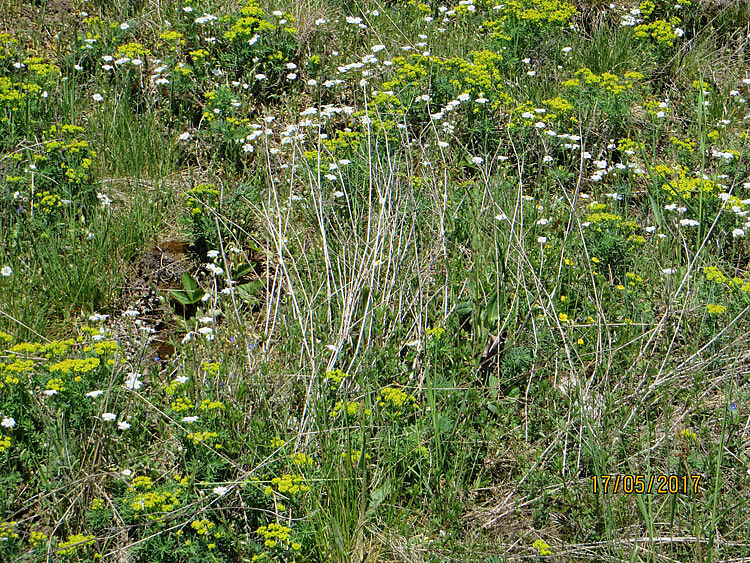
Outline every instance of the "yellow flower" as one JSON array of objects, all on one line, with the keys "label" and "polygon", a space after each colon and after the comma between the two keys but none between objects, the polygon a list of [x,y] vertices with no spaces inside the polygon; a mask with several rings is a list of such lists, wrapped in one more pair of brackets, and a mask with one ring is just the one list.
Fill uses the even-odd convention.
[{"label": "yellow flower", "polygon": [[544,540],[538,539],[533,544],[534,550],[535,548],[540,556],[547,556],[552,554],[550,546]]},{"label": "yellow flower", "polygon": [[718,304],[707,304],[706,306],[707,312],[711,315],[719,315],[723,313],[727,310],[726,306]]}]

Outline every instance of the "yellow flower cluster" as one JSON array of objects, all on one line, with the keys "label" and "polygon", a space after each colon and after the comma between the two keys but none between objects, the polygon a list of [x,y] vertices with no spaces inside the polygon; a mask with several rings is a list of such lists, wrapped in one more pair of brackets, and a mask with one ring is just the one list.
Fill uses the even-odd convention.
[{"label": "yellow flower cluster", "polygon": [[28,355],[33,355],[38,353],[45,349],[45,345],[38,343],[23,342],[14,345],[11,349],[14,352],[20,353]]},{"label": "yellow flower cluster", "polygon": [[709,281],[713,281],[720,284],[726,284],[729,282],[729,278],[722,273],[717,267],[713,266],[708,266],[703,268],[703,272],[706,277]]},{"label": "yellow flower cluster", "polygon": [[679,436],[688,442],[697,440],[697,436],[696,433],[689,429],[684,429],[679,432]]},{"label": "yellow flower cluster", "polygon": [[65,390],[64,381],[59,378],[53,378],[49,379],[46,385],[46,389],[52,391],[61,392]]},{"label": "yellow flower cluster", "polygon": [[301,548],[301,544],[291,542],[292,531],[291,528],[275,523],[271,523],[266,526],[259,527],[256,531],[262,538],[266,547],[272,549],[278,545],[283,548],[291,547],[295,551],[299,551]]},{"label": "yellow flower cluster", "polygon": [[84,351],[93,351],[97,355],[104,355],[116,352],[118,350],[118,346],[116,342],[111,340],[103,340],[92,343],[90,347],[84,348]]},{"label": "yellow flower cluster", "polygon": [[[349,462],[354,465],[358,464],[361,458],[362,454],[362,450],[352,450],[351,453],[347,452],[342,452],[341,456],[344,460]],[[370,454],[365,454],[365,460],[370,460],[371,458]]]},{"label": "yellow flower cluster", "polygon": [[11,441],[10,437],[1,435],[0,433],[0,453],[1,453],[8,449],[11,445]]},{"label": "yellow flower cluster", "polygon": [[707,304],[706,307],[707,312],[711,315],[718,315],[722,314],[728,310],[726,306],[718,304]]},{"label": "yellow flower cluster", "polygon": [[134,491],[140,488],[147,490],[152,490],[153,482],[151,478],[147,476],[138,476],[133,479],[131,486],[129,488],[130,491]]},{"label": "yellow flower cluster", "polygon": [[200,520],[196,520],[191,523],[191,526],[196,532],[199,536],[205,536],[215,527],[215,523],[205,518]]},{"label": "yellow flower cluster", "polygon": [[48,539],[48,535],[42,532],[36,531],[32,531],[30,535],[30,543],[33,548],[37,548],[46,543]]},{"label": "yellow flower cluster", "polygon": [[508,0],[506,3],[505,12],[510,16],[520,21],[538,25],[548,23],[559,25],[565,25],[576,13],[576,9],[573,4],[560,0]]},{"label": "yellow flower cluster", "polygon": [[202,362],[201,367],[208,373],[206,374],[214,376],[218,375],[221,367],[221,362]]},{"label": "yellow flower cluster", "polygon": [[272,479],[271,483],[275,486],[279,493],[293,495],[302,492],[306,492],[310,490],[309,486],[305,485],[304,482],[303,477],[299,475],[284,474],[282,477],[277,477]]},{"label": "yellow flower cluster", "polygon": [[359,401],[337,401],[333,408],[329,413],[332,419],[338,418],[345,409],[347,414],[350,418],[358,416],[362,412],[368,416],[371,414],[371,409],[363,407],[363,404]]},{"label": "yellow flower cluster", "polygon": [[221,410],[226,410],[226,408],[222,401],[214,401],[206,399],[201,402],[199,409],[202,411]]},{"label": "yellow flower cluster", "polygon": [[540,556],[547,556],[552,555],[552,551],[549,545],[543,539],[537,539],[532,545],[537,552]]},{"label": "yellow flower cluster", "polygon": [[338,387],[348,375],[348,374],[339,369],[334,370],[325,372],[324,379],[333,387]]},{"label": "yellow flower cluster", "polygon": [[433,339],[438,339],[446,332],[444,327],[431,327],[426,330],[428,337],[432,338]]},{"label": "yellow flower cluster", "polygon": [[191,213],[194,215],[198,215],[203,214],[203,205],[210,205],[219,197],[220,193],[213,185],[204,183],[197,186],[185,193],[186,203],[191,209]]},{"label": "yellow flower cluster", "polygon": [[[169,512],[175,510],[180,504],[180,498],[175,494],[168,491],[155,491],[137,494],[129,503],[132,510],[137,513],[144,513],[153,511],[160,512]],[[159,518],[154,514],[148,514],[146,519],[153,520]]]},{"label": "yellow flower cluster", "polygon": [[669,199],[689,199],[694,195],[701,193],[706,194],[713,195],[719,192],[719,187],[714,181],[704,178],[694,177],[688,176],[689,172],[686,167],[679,165],[673,167],[666,165],[656,165],[652,169],[663,178],[665,182],[660,186],[668,195]]},{"label": "yellow flower cluster", "polygon": [[195,405],[189,400],[191,399],[179,397],[174,401],[170,404],[170,408],[175,412],[183,412],[192,409]]},{"label": "yellow flower cluster", "polygon": [[399,416],[405,413],[403,411],[412,411],[416,409],[417,405],[417,399],[412,395],[406,393],[399,389],[390,386],[383,388],[380,392],[380,396],[377,404],[382,408],[390,409],[394,415]]},{"label": "yellow flower cluster", "polygon": [[641,39],[647,39],[652,38],[659,46],[672,46],[677,38],[680,36],[676,31],[681,22],[680,18],[674,17],[667,21],[661,19],[639,25],[634,28],[634,37]]},{"label": "yellow flower cluster", "polygon": [[91,357],[93,358],[79,359],[67,359],[49,366],[50,373],[60,372],[63,374],[67,375],[71,373],[84,374],[92,371],[98,367],[101,362],[99,358]]},{"label": "yellow flower cluster", "polygon": [[235,40],[244,41],[251,39],[256,34],[274,30],[277,27],[267,20],[265,12],[258,4],[256,0],[248,0],[240,11],[242,17],[237,20],[228,31],[224,32],[224,37],[231,41]]},{"label": "yellow flower cluster", "polygon": [[202,442],[207,442],[218,436],[216,432],[203,431],[203,432],[188,433],[187,438],[193,441],[194,444],[197,445]]},{"label": "yellow flower cluster", "polygon": [[55,340],[44,345],[43,349],[47,358],[58,357],[67,354],[70,348],[76,344],[76,339],[70,338],[71,339],[59,340]]},{"label": "yellow flower cluster", "polygon": [[77,550],[93,544],[95,540],[95,536],[91,535],[75,534],[68,536],[67,540],[59,544],[58,548],[61,554],[71,556],[75,554]]},{"label": "yellow flower cluster", "polygon": [[291,455],[290,457],[293,464],[302,467],[309,467],[313,465],[313,459],[309,456],[302,452],[298,452]]},{"label": "yellow flower cluster", "polygon": [[117,51],[119,55],[131,58],[136,58],[149,56],[151,52],[139,43],[135,42],[131,42],[122,45],[117,48]]},{"label": "yellow flower cluster", "polygon": [[615,95],[619,95],[632,89],[638,81],[644,78],[644,75],[638,72],[627,72],[621,77],[615,74],[609,72],[605,72],[599,75],[595,74],[588,67],[583,67],[574,73],[575,78],[563,82],[561,86],[573,88],[579,88],[585,86],[592,86]]},{"label": "yellow flower cluster", "polygon": [[750,293],[750,280],[746,280],[740,277],[729,278],[716,267],[713,266],[703,267],[703,272],[707,279],[721,285],[725,285],[734,289],[738,289],[746,293]]},{"label": "yellow flower cluster", "polygon": [[17,521],[8,521],[6,522],[0,522],[0,540],[17,539],[19,536],[17,532]]}]

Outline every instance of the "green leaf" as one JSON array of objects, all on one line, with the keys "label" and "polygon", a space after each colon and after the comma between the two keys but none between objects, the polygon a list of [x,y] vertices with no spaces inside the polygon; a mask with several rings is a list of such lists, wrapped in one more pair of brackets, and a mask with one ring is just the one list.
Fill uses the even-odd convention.
[{"label": "green leaf", "polygon": [[236,288],[237,295],[247,303],[251,305],[257,304],[260,300],[260,293],[264,285],[262,280],[258,279],[248,283],[239,285]]},{"label": "green leaf", "polygon": [[183,305],[189,305],[195,302],[189,293],[183,290],[170,290],[170,294],[172,298],[173,298],[179,302]]},{"label": "green leaf", "polygon": [[239,265],[231,271],[231,275],[233,280],[238,280],[244,276],[248,275],[254,271],[254,265],[247,263]]},{"label": "green leaf", "polygon": [[198,289],[198,283],[189,273],[185,272],[181,279],[183,287],[188,291],[194,291]]}]

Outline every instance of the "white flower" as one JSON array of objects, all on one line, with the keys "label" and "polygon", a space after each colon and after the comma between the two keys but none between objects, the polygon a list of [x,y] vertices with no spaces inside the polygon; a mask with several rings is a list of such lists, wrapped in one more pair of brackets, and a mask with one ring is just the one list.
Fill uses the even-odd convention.
[{"label": "white flower", "polygon": [[219,495],[217,496],[222,496],[226,494],[229,490],[229,488],[224,486],[219,486],[212,489],[213,493]]},{"label": "white flower", "polygon": [[182,8],[184,12],[186,12],[188,13],[193,11],[193,8],[189,6],[186,6]]},{"label": "white flower", "polygon": [[260,81],[264,80],[268,77],[265,74],[259,73],[255,75],[255,78]]},{"label": "white flower", "polygon": [[200,323],[204,324],[208,324],[213,322],[214,320],[214,318],[209,316],[205,316],[198,319]]},{"label": "white flower", "polygon": [[133,473],[131,469],[126,469],[121,472],[121,474],[125,477],[130,477],[132,474]]},{"label": "white flower", "polygon": [[92,96],[92,99],[97,102],[100,102],[104,99],[102,95],[98,93],[97,93]]},{"label": "white flower", "polygon": [[193,423],[199,420],[199,416],[186,416],[181,419],[181,422],[186,423]]},{"label": "white flower", "polygon": [[550,155],[546,155],[543,159],[544,164],[545,163],[549,163],[553,161],[554,159]]},{"label": "white flower", "polygon": [[692,219],[681,219],[678,223],[682,226],[697,226],[699,225],[699,221]]},{"label": "white flower", "polygon": [[126,30],[130,27],[128,23],[123,23],[119,26],[121,30]]},{"label": "white flower", "polygon": [[13,271],[11,267],[9,266],[5,266],[0,269],[0,274],[4,277],[8,277],[12,275]]},{"label": "white flower", "polygon": [[94,322],[100,322],[109,318],[109,315],[105,315],[96,313],[89,316],[89,321]]},{"label": "white flower", "polygon": [[123,315],[121,316],[134,318],[140,314],[138,310],[128,309],[121,314]]},{"label": "white flower", "polygon": [[219,252],[219,251],[214,249],[209,251],[208,250],[207,257],[212,259],[218,257],[220,253]]},{"label": "white flower", "polygon": [[499,221],[504,221],[508,219],[507,215],[506,215],[503,213],[502,213],[495,216],[495,219]]},{"label": "white flower", "polygon": [[118,429],[121,430],[126,430],[131,428],[131,424],[125,421],[122,421],[118,422]]},{"label": "white flower", "polygon": [[483,160],[483,158],[478,156],[472,157],[472,161],[475,165],[479,165],[482,164]]},{"label": "white flower", "polygon": [[380,44],[379,44],[371,47],[372,52],[378,52],[386,48],[384,45]]},{"label": "white flower", "polygon": [[117,416],[115,413],[104,412],[101,417],[103,421],[112,421],[116,420]]},{"label": "white flower", "polygon": [[543,226],[548,224],[549,223],[548,219],[544,218],[537,220],[537,225],[541,225]]},{"label": "white flower", "polygon": [[657,226],[649,226],[645,228],[646,233],[647,232],[650,233],[654,232],[657,228]]},{"label": "white flower", "polygon": [[197,330],[199,331],[197,332],[204,336],[207,340],[212,340],[215,338],[212,327],[203,327]]},{"label": "white flower", "polygon": [[662,273],[666,275],[670,275],[676,273],[676,270],[671,268],[664,268],[662,271]]},{"label": "white flower", "polygon": [[732,231],[733,238],[736,238],[745,236],[745,232],[743,229],[737,228]]},{"label": "white flower", "polygon": [[124,384],[126,388],[133,390],[137,390],[142,387],[142,383],[140,380],[141,374],[135,372],[131,372],[126,376]]},{"label": "white flower", "polygon": [[12,417],[5,416],[0,423],[3,427],[8,428],[12,428],[15,426],[16,422]]},{"label": "white flower", "polygon": [[86,393],[86,396],[92,398],[96,398],[105,393],[104,392],[103,390],[96,390],[94,391],[93,391]]},{"label": "white flower", "polygon": [[48,389],[50,390],[45,390],[43,393],[48,396],[52,396],[57,394],[57,391],[53,389]]},{"label": "white flower", "polygon": [[195,18],[194,22],[198,24],[203,24],[217,19],[217,16],[207,14],[201,17]]},{"label": "white flower", "polygon": [[541,236],[537,239],[540,244],[545,244],[547,241],[548,240],[547,237]]},{"label": "white flower", "polygon": [[175,378],[175,382],[178,384],[183,384],[187,382],[189,378],[190,377],[186,376],[182,375],[184,376],[176,376]]},{"label": "white flower", "polygon": [[563,49],[562,47],[562,52],[566,53],[570,53],[568,52],[572,51],[572,47],[564,47]]}]

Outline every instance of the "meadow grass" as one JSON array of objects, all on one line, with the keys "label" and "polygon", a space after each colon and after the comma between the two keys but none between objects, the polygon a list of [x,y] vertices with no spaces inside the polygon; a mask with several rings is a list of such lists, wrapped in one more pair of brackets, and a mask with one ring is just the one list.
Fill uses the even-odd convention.
[{"label": "meadow grass", "polygon": [[9,0],[0,7],[0,482],[0,560],[17,561],[503,561],[509,560],[738,561],[750,554],[750,389],[748,385],[750,178],[750,13],[742,2],[707,1],[616,3],[552,0],[460,1],[455,5],[409,1],[266,2],[262,0]]}]

